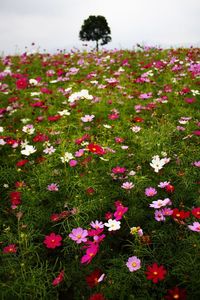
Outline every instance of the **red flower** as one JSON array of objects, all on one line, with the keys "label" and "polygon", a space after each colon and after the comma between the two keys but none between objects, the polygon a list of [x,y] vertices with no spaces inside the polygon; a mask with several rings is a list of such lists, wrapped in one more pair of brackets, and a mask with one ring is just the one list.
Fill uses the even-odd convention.
[{"label": "red flower", "polygon": [[17,252],[17,248],[15,244],[11,244],[3,248],[3,253],[16,253]]},{"label": "red flower", "polygon": [[134,122],[139,123],[144,122],[144,119],[140,117],[134,117],[133,120]]},{"label": "red flower", "polygon": [[53,280],[52,285],[55,286],[56,286],[62,282],[64,278],[64,270],[62,270],[57,277]]},{"label": "red flower", "polygon": [[59,246],[61,246],[62,237],[59,235],[54,234],[56,233],[52,233],[48,236],[49,235],[45,236],[44,245],[45,243],[47,248],[51,248],[53,249]]},{"label": "red flower", "polygon": [[22,160],[21,160],[16,163],[16,165],[17,167],[21,167],[28,163],[29,161],[26,159]]},{"label": "red flower", "polygon": [[175,288],[169,289],[167,294],[164,298],[168,300],[174,300],[176,299],[181,300],[185,300],[186,298],[186,291],[187,290],[183,289],[177,287],[173,287]]},{"label": "red flower", "polygon": [[12,206],[16,206],[20,204],[21,204],[21,193],[18,191],[14,191],[10,193],[10,198],[11,204]]},{"label": "red flower", "polygon": [[97,269],[94,270],[94,271],[87,276],[86,277],[86,281],[89,287],[92,288],[97,285],[98,285],[99,281],[98,283],[98,280],[102,274],[101,270]]},{"label": "red flower", "polygon": [[89,195],[91,195],[95,193],[95,192],[94,188],[90,187],[89,187],[86,189],[86,193]]},{"label": "red flower", "polygon": [[87,148],[89,151],[95,154],[101,155],[105,154],[105,150],[100,146],[97,144],[92,143],[88,145]]},{"label": "red flower", "polygon": [[21,78],[17,80],[16,83],[17,89],[23,89],[27,88],[28,84],[28,82],[26,78]]},{"label": "red flower", "polygon": [[194,216],[198,219],[200,219],[200,207],[196,207],[198,208],[193,208],[191,212],[192,212],[193,216]]},{"label": "red flower", "polygon": [[164,280],[165,276],[167,272],[163,265],[159,266],[158,267],[157,263],[153,263],[153,265],[149,266],[147,266],[147,271],[145,273],[148,280],[152,280],[154,284],[155,283],[158,283],[159,280]]},{"label": "red flower", "polygon": [[182,210],[180,211],[176,208],[172,210],[174,211],[173,212],[172,217],[175,218],[180,219],[184,219],[189,217],[190,213],[189,211],[187,212],[186,212]]},{"label": "red flower", "polygon": [[33,142],[44,142],[49,140],[49,137],[47,135],[40,133],[38,134],[33,138]]},{"label": "red flower", "polygon": [[106,300],[104,296],[102,296],[104,295],[100,293],[96,293],[92,295],[91,295],[89,299],[90,300]]}]

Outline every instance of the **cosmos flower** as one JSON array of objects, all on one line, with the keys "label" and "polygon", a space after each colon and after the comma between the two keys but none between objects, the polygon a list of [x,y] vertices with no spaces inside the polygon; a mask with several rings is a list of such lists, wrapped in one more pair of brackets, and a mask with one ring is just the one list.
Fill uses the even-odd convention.
[{"label": "cosmos flower", "polygon": [[88,231],[83,229],[79,227],[78,228],[74,228],[70,234],[69,235],[70,238],[78,244],[83,243],[81,242],[85,242],[87,241]]},{"label": "cosmos flower", "polygon": [[56,235],[53,231],[50,235],[46,235],[45,237],[44,244],[45,244],[47,248],[51,248],[53,249],[59,246],[61,246],[62,237],[60,235]]},{"label": "cosmos flower", "polygon": [[158,283],[159,280],[164,280],[165,276],[166,276],[167,272],[163,265],[159,266],[158,265],[157,263],[153,263],[153,265],[151,265],[147,266],[147,271],[145,273],[148,280],[152,280],[154,284],[155,283]]},{"label": "cosmos flower", "polygon": [[120,229],[120,226],[121,222],[114,219],[109,219],[107,223],[104,223],[105,226],[108,227],[108,231],[115,231]]},{"label": "cosmos flower", "polygon": [[136,271],[141,268],[141,263],[140,258],[139,260],[136,256],[132,256],[131,258],[130,256],[126,264],[126,265],[129,269],[130,272],[132,272]]}]

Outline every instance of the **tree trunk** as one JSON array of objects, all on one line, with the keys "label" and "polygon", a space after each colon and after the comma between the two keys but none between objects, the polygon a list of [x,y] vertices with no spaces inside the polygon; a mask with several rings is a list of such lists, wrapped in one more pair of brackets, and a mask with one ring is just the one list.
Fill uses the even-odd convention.
[{"label": "tree trunk", "polygon": [[99,47],[98,40],[96,40],[96,50],[98,53]]}]

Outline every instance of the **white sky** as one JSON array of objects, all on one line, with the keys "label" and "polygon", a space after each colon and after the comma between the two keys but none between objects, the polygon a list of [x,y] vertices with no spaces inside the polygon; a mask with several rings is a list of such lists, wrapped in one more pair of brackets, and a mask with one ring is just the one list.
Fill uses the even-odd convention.
[{"label": "white sky", "polygon": [[[36,48],[40,47],[41,52],[44,48],[49,52],[54,52],[58,49],[65,49],[69,50],[74,47],[81,48],[84,43],[79,40],[79,32],[84,20],[91,15],[103,15],[106,19],[111,29],[112,42],[103,47],[105,48],[132,49],[137,43],[154,46],[158,45],[163,47],[168,46],[200,46],[200,0],[99,0],[0,0],[0,53],[9,54],[24,52],[26,45],[30,51],[32,42],[36,43]],[[94,45],[94,43],[89,43],[89,45]]]}]

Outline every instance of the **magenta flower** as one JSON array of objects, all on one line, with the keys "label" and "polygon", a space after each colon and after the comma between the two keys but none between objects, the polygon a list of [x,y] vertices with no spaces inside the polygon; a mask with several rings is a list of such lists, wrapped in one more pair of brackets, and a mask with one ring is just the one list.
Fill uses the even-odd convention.
[{"label": "magenta flower", "polygon": [[48,185],[47,189],[50,191],[58,191],[58,187],[59,187],[57,184],[53,183],[49,185]]},{"label": "magenta flower", "polygon": [[145,195],[148,197],[152,197],[157,194],[157,190],[155,188],[151,187],[147,187],[145,190]]},{"label": "magenta flower", "polygon": [[200,232],[200,223],[198,222],[193,222],[193,224],[192,225],[188,225],[188,228],[193,231],[198,232]]},{"label": "magenta flower", "polygon": [[98,243],[92,243],[88,249],[86,250],[86,254],[81,258],[81,262],[82,264],[87,263],[87,264],[90,263],[93,258],[97,253],[99,249],[99,247]]},{"label": "magenta flower", "polygon": [[77,244],[79,244],[83,242],[86,242],[87,241],[88,231],[83,229],[79,227],[77,228],[72,230],[72,233],[69,234],[69,236],[74,242],[75,240]]},{"label": "magenta flower", "polygon": [[76,166],[78,162],[75,160],[70,160],[69,163],[70,167],[75,167]]},{"label": "magenta flower", "polygon": [[52,284],[54,286],[56,286],[62,282],[64,278],[64,270],[63,269],[53,281]]},{"label": "magenta flower", "polygon": [[133,256],[129,258],[126,264],[126,265],[129,269],[131,273],[132,272],[136,271],[141,268],[141,263],[140,259],[139,259],[135,256]]},{"label": "magenta flower", "polygon": [[124,214],[128,211],[128,207],[123,207],[125,206],[121,205],[119,207],[118,205],[116,212],[115,210],[114,216],[116,220],[117,221],[121,220]]},{"label": "magenta flower", "polygon": [[117,166],[113,168],[112,171],[114,174],[123,174],[126,170],[126,168],[118,166]]}]

